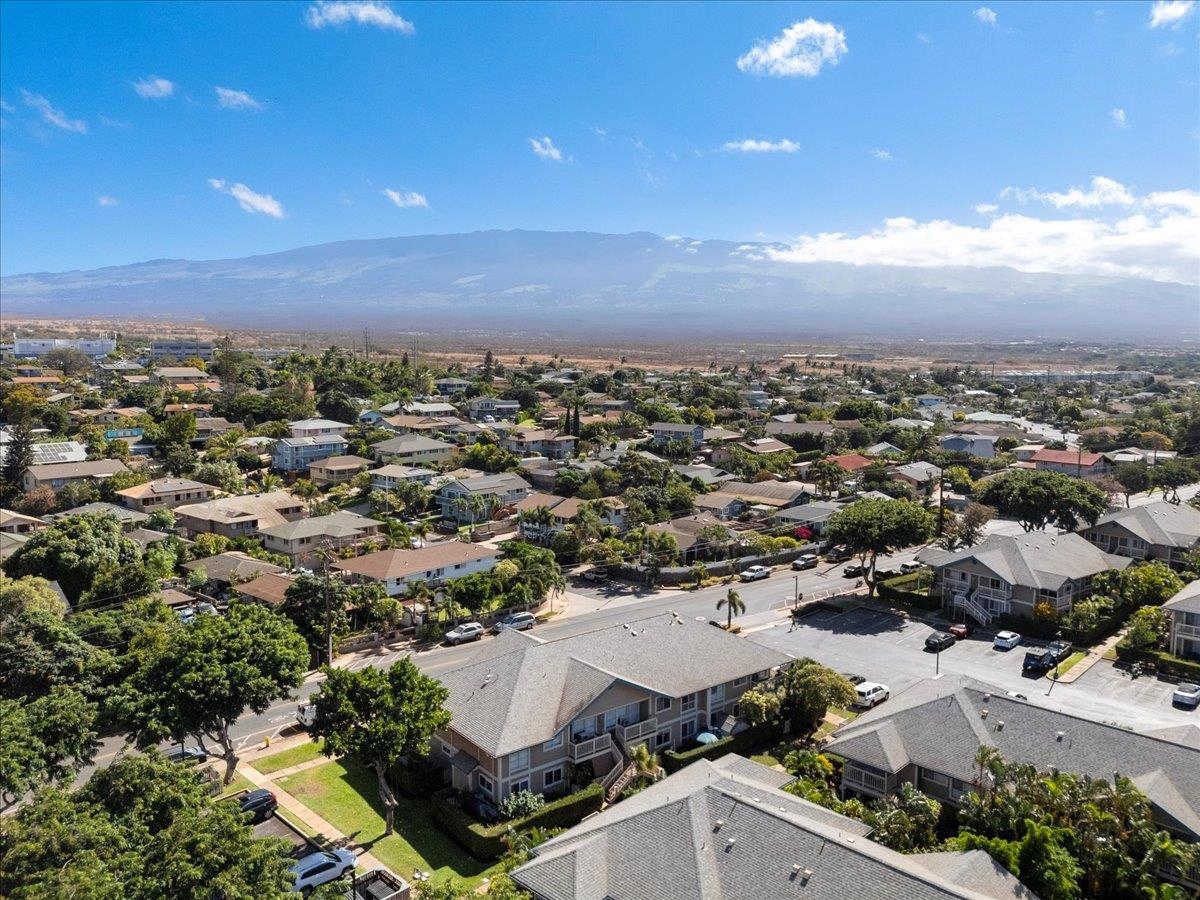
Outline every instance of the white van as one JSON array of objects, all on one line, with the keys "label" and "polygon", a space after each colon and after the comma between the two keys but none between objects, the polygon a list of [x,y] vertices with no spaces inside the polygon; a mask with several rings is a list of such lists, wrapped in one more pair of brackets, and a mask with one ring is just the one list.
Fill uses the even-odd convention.
[{"label": "white van", "polygon": [[855,707],[869,709],[887,700],[890,696],[890,689],[884,685],[865,681],[855,686],[856,696],[854,703]]}]

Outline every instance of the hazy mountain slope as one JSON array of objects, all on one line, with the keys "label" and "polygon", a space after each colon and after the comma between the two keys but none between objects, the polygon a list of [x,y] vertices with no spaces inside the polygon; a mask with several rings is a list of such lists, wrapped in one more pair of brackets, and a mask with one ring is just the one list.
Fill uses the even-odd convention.
[{"label": "hazy mountain slope", "polygon": [[7,312],[68,315],[109,314],[197,318],[233,325],[309,328],[370,325],[392,329],[520,330],[530,332],[628,334],[663,339],[706,334],[796,336],[839,333],[860,334],[1173,338],[1197,326],[1196,287],[1136,280],[1020,273],[1005,268],[922,268],[778,263],[761,258],[766,245],[664,238],[655,235],[493,231],[339,242],[241,259],[206,261],[164,260],[85,271],[15,275],[0,279],[0,297]]}]

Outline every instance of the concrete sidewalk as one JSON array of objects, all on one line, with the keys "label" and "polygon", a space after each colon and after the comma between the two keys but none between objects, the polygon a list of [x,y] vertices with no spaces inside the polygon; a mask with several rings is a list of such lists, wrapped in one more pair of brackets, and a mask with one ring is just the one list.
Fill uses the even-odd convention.
[{"label": "concrete sidewalk", "polygon": [[1071,669],[1055,679],[1050,679],[1063,683],[1071,683],[1081,677],[1095,665],[1102,660],[1105,654],[1114,647],[1125,634],[1126,629],[1122,628],[1100,644],[1089,649],[1084,658],[1075,664]]}]

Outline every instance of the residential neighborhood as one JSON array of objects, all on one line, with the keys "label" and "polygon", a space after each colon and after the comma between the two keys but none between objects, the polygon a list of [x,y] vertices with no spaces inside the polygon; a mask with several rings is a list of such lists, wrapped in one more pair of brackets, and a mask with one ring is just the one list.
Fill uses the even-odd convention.
[{"label": "residential neighborhood", "polygon": [[[98,670],[79,750],[2,785],[13,804],[65,773],[103,771],[127,745],[143,755],[195,746],[218,797],[274,796],[273,828],[311,847],[350,847],[361,874],[419,897],[434,882],[488,891],[484,878],[531,897],[846,896],[850,885],[879,884],[880,896],[1035,897],[1047,882],[964,837],[994,784],[1071,778],[1125,793],[1172,858],[1136,859],[1163,885],[1199,889],[1194,769],[1200,724],[1200,506],[1195,383],[1169,374],[1140,376],[1127,390],[1178,401],[1118,412],[1120,382],[1034,382],[965,370],[921,374],[793,361],[712,370],[592,369],[550,362],[449,361],[418,370],[401,355],[368,361],[333,346],[322,355],[263,358],[219,347],[184,364],[122,344],[66,374],[50,350],[3,371],[54,372],[54,380],[4,382],[2,525],[5,610],[53,597],[51,615],[82,642],[111,633],[126,668]],[[259,671],[271,699],[244,701],[221,729],[200,718],[206,698],[147,691],[186,682],[191,640],[217,640],[237,672]],[[372,726],[343,710],[394,691],[423,729],[402,754],[382,763],[356,741]],[[117,677],[177,723],[163,731],[104,699]],[[361,397],[325,387],[285,394],[268,386],[302,371],[321,385],[355,373]],[[1017,854],[1034,832],[993,832],[987,838]],[[513,856],[504,833],[537,834],[539,842]],[[268,388],[228,390],[253,372]],[[45,696],[35,685],[10,700],[30,704]],[[1125,869],[1103,875],[1115,886],[1132,884]],[[891,809],[906,809],[906,828],[892,826]],[[271,661],[248,648],[270,640]],[[1067,406],[1097,414],[1063,419]]]}]

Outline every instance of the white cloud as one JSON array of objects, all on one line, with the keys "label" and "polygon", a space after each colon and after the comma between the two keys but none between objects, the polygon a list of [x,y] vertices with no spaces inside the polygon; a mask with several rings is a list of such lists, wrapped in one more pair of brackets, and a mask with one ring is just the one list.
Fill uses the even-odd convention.
[{"label": "white cloud", "polygon": [[874,158],[880,161],[892,161],[894,158],[888,150],[884,149],[875,149],[870,152]]},{"label": "white cloud", "polygon": [[736,62],[741,71],[757,75],[814,77],[819,74],[825,64],[836,65],[848,50],[844,32],[834,24],[809,18],[792,24],[771,41],[761,40]]},{"label": "white cloud", "polygon": [[100,195],[98,198],[98,205],[101,207],[108,208],[115,207],[119,205],[118,199],[109,195]]},{"label": "white cloud", "polygon": [[800,149],[800,145],[788,139],[784,139],[776,141],[747,139],[740,141],[730,141],[722,145],[723,150],[729,152],[754,153],[794,153]]},{"label": "white cloud", "polygon": [[26,90],[22,90],[22,97],[25,104],[39,112],[45,122],[63,130],[79,133],[87,133],[86,123],[82,120],[69,118],[63,111],[55,107],[43,96],[32,93]]},{"label": "white cloud", "polygon": [[1110,116],[1113,121],[1118,127],[1123,128],[1127,127],[1127,119],[1125,111],[1123,108],[1118,107],[1111,110],[1110,112]]},{"label": "white cloud", "polygon": [[1176,27],[1193,12],[1196,6],[1195,0],[1156,0],[1152,6],[1148,23],[1150,28],[1158,28],[1166,26]]},{"label": "white cloud", "polygon": [[931,38],[924,32],[918,32],[916,35],[916,39],[921,43],[929,46],[932,42]]},{"label": "white cloud", "polygon": [[398,208],[429,208],[426,196],[416,192],[406,190],[398,191],[389,188],[385,188],[382,193]]},{"label": "white cloud", "polygon": [[988,7],[984,6],[974,10],[973,14],[977,20],[987,25],[992,26],[996,25],[997,21],[997,15],[995,11]]},{"label": "white cloud", "polygon": [[1074,207],[1081,208],[1091,208],[1105,206],[1132,206],[1136,201],[1129,189],[1115,180],[1096,175],[1091,182],[1091,190],[1085,191],[1073,185],[1067,192],[1041,192],[1035,189],[1021,189],[1007,186],[1001,193],[1001,197],[1014,197],[1022,203],[1035,200],[1047,203],[1058,209]]},{"label": "white cloud", "polygon": [[981,203],[974,206],[974,211],[981,215],[991,215],[995,213],[999,210],[999,205],[988,203]]},{"label": "white cloud", "polygon": [[220,179],[209,179],[209,184],[214,190],[232,197],[238,201],[239,205],[244,211],[266,215],[278,219],[285,219],[285,213],[281,203],[268,194],[258,194],[244,184],[238,183],[231,185]]},{"label": "white cloud", "polygon": [[981,228],[943,220],[920,222],[904,216],[885,220],[882,227],[865,234],[825,233],[800,236],[788,250],[765,249],[768,258],[798,262],[840,262],[858,265],[1009,267],[1022,271],[1140,278],[1188,284],[1200,284],[1200,191],[1182,190],[1152,193],[1143,198],[1130,198],[1135,209],[1118,217],[1044,218],[1014,213],[999,213]]},{"label": "white cloud", "polygon": [[563,157],[562,152],[553,143],[550,137],[545,136],[541,138],[529,138],[529,142],[533,151],[539,158],[557,161],[562,161]]},{"label": "white cloud", "polygon": [[388,4],[377,0],[319,0],[307,8],[306,15],[307,24],[313,28],[322,28],[328,25],[339,26],[352,22],[362,25],[368,25],[386,29],[396,30],[409,35],[415,33],[414,25],[393,11]]},{"label": "white cloud", "polygon": [[16,107],[4,100],[0,98],[0,110],[11,113],[16,112]]},{"label": "white cloud", "polygon": [[175,84],[169,80],[153,74],[143,79],[132,83],[133,90],[141,97],[145,99],[159,99],[173,96],[175,89]]},{"label": "white cloud", "polygon": [[262,104],[247,92],[217,85],[214,89],[217,97],[218,105],[223,108],[234,109],[245,109],[262,110]]}]

